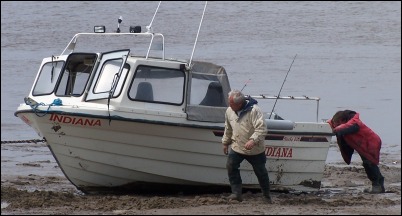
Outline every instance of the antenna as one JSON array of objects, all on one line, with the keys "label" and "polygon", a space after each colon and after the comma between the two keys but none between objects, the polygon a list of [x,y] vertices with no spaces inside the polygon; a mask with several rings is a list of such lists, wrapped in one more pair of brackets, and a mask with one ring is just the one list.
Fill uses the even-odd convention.
[{"label": "antenna", "polygon": [[147,33],[152,33],[151,28],[152,28],[152,24],[156,15],[157,12],[161,3],[161,1],[159,1],[159,3],[152,19],[149,25],[147,27],[146,25]]},{"label": "antenna", "polygon": [[206,10],[207,2],[206,0],[205,4],[204,9],[200,23],[197,34],[194,45],[192,53],[190,59],[189,63],[189,67],[191,67],[191,64],[194,52],[195,52],[195,49],[199,34],[200,30],[203,20],[204,15]]}]

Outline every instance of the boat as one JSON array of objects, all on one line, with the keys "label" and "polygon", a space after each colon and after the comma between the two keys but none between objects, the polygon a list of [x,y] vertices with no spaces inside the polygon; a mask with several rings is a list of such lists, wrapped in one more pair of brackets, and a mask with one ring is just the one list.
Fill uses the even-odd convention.
[{"label": "boat", "polygon": [[[198,186],[229,186],[226,165],[227,156],[223,154],[221,141],[224,130],[224,113],[228,106],[227,94],[231,89],[226,69],[215,63],[193,60],[196,41],[189,61],[165,58],[165,39],[162,33],[153,33],[152,22],[143,33],[140,26],[131,26],[126,34],[119,28],[114,32],[107,33],[104,26],[95,26],[93,33],[76,33],[60,55],[44,58],[40,66],[30,92],[16,110],[15,115],[36,131],[46,142],[47,146],[67,179],[78,189],[86,192],[122,188],[136,190],[137,185],[145,183],[161,185]],[[319,97],[261,95],[249,96],[259,100],[311,100],[317,102],[317,120],[309,122],[297,122],[283,118],[275,112],[265,112],[268,131],[265,138],[267,165],[272,190],[318,191],[320,187],[332,135],[332,131],[327,123],[318,120]],[[145,47],[142,53],[130,48],[99,51],[82,52],[77,50],[80,39],[86,37],[98,44],[104,38],[119,38],[125,36],[134,41],[144,37]],[[246,162],[240,166],[244,188],[258,188],[258,181],[251,166]],[[154,47],[162,48],[155,51]]]}]

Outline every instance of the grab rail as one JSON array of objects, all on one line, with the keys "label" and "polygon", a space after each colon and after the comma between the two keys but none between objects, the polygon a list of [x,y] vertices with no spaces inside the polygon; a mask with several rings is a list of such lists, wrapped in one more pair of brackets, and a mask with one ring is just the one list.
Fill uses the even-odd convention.
[{"label": "grab rail", "polygon": [[148,49],[146,55],[146,59],[148,59],[150,50],[151,50],[152,44],[155,37],[160,37],[162,40],[162,59],[165,60],[165,42],[163,34],[159,33],[155,33],[146,32],[142,33],[79,33],[75,34],[66,47],[60,55],[60,56],[64,54],[67,50],[71,50],[70,54],[71,53],[74,52],[78,37],[83,35],[100,36],[120,36],[124,35],[141,36],[151,36],[151,38]]},{"label": "grab rail", "polygon": [[318,97],[299,96],[273,96],[260,94],[260,95],[255,96],[251,96],[252,98],[259,99],[279,99],[296,100],[313,100],[317,101],[316,114],[316,121],[319,122],[318,120],[319,110],[319,102],[320,98]]}]

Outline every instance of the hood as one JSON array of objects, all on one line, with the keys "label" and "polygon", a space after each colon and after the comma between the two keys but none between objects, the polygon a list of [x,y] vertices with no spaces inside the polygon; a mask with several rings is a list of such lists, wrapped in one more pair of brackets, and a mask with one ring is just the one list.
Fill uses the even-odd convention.
[{"label": "hood", "polygon": [[355,111],[349,110],[344,110],[345,114],[347,117],[347,121],[351,120],[357,113]]},{"label": "hood", "polygon": [[247,112],[252,110],[253,105],[258,104],[258,101],[253,98],[249,96],[250,97],[246,97],[246,103],[242,109],[240,110],[239,114],[239,118]]}]

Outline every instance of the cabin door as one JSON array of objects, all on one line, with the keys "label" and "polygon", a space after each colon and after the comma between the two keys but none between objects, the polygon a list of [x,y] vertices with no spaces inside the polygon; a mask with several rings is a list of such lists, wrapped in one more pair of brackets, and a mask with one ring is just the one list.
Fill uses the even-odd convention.
[{"label": "cabin door", "polygon": [[103,53],[100,58],[98,65],[87,94],[86,101],[101,99],[105,99],[109,97],[109,94],[113,94],[118,86],[120,89],[122,86],[123,79],[119,79],[124,70],[124,66],[126,62],[130,50],[128,49],[126,50],[122,50]]}]

